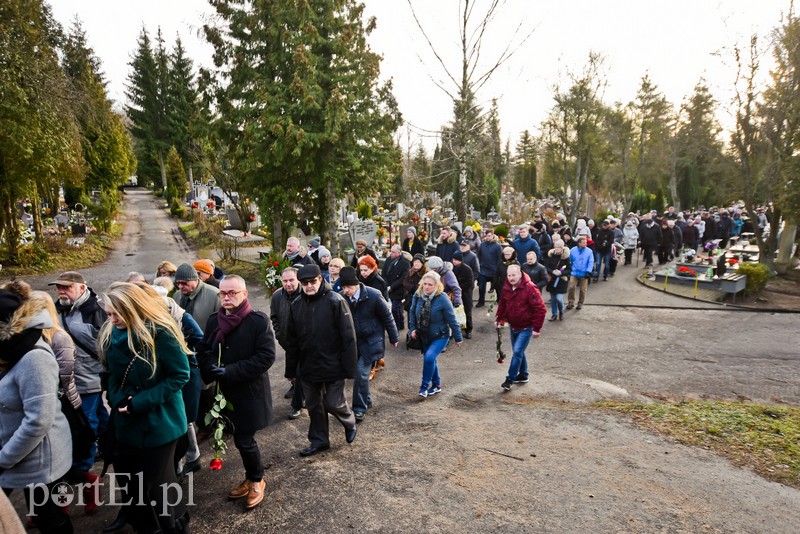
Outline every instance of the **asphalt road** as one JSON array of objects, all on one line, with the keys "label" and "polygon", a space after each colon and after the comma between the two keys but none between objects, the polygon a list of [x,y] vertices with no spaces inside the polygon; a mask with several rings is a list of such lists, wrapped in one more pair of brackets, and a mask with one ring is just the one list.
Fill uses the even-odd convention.
[{"label": "asphalt road", "polygon": [[[332,450],[305,460],[296,455],[306,445],[307,415],[289,422],[282,350],[270,373],[274,392],[275,424],[257,435],[267,469],[267,500],[256,510],[244,513],[239,502],[226,502],[225,493],[243,478],[241,463],[232,445],[222,471],[201,470],[193,480],[192,528],[199,532],[796,532],[800,520],[800,491],[767,481],[709,452],[680,445],[632,427],[625,418],[598,412],[588,404],[601,399],[702,398],[751,400],[769,403],[800,404],[800,322],[797,315],[740,312],[660,293],[636,283],[634,269],[621,267],[615,279],[590,286],[585,308],[567,312],[564,322],[546,323],[541,337],[528,348],[532,382],[502,394],[500,387],[508,365],[496,364],[494,323],[484,308],[476,311],[476,334],[460,348],[452,347],[440,358],[444,392],[421,402],[416,395],[421,373],[420,355],[401,349],[387,350],[387,366],[372,383],[374,403],[352,446],[346,445],[341,427],[331,420]],[[150,275],[164,258],[177,263],[197,259],[175,231],[175,225],[146,192],[130,190],[126,195],[125,233],[106,262],[83,272],[93,287],[100,290],[133,269]],[[107,507],[91,518],[71,512],[78,532],[95,532],[114,517],[115,510]],[[267,309],[262,289],[254,288],[254,307]],[[33,286],[44,287],[50,277],[30,278]],[[210,459],[208,444],[203,444],[204,459]]]}]

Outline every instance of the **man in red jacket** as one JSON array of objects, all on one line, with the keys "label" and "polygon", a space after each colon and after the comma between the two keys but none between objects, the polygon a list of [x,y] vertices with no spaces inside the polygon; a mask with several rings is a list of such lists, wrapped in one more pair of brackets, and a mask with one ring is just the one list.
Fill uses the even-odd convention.
[{"label": "man in red jacket", "polygon": [[528,382],[528,366],[525,351],[530,340],[539,337],[546,314],[546,307],[539,290],[531,281],[527,274],[523,273],[519,265],[509,265],[505,285],[502,291],[496,314],[496,326],[501,328],[507,321],[510,327],[510,336],[513,352],[508,375],[501,387],[508,392],[514,383],[523,384]]}]

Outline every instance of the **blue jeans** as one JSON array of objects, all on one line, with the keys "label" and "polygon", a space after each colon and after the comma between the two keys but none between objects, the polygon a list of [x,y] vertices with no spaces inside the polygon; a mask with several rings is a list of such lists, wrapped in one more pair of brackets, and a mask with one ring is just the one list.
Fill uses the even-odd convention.
[{"label": "blue jeans", "polygon": [[424,356],[422,382],[421,386],[427,389],[432,385],[441,386],[441,381],[438,369],[437,359],[440,354],[448,344],[449,338],[440,338],[431,342],[425,350]]},{"label": "blue jeans", "polygon": [[[603,266],[603,278],[606,279],[609,277],[610,269],[611,252],[609,251],[608,253],[602,254],[601,253],[599,261]],[[600,270],[600,264],[596,263],[597,270],[594,278],[596,279],[599,278]]]},{"label": "blue jeans", "polygon": [[487,282],[491,282],[493,280],[493,276],[483,275],[485,274],[479,274],[478,279],[478,305],[484,305],[485,299],[486,290]]},{"label": "blue jeans", "polygon": [[513,354],[509,368],[508,379],[514,381],[519,376],[526,379],[528,376],[528,366],[525,351],[532,336],[533,328],[527,328],[516,330],[512,328],[510,331],[511,342],[513,350]]},{"label": "blue jeans", "polygon": [[353,386],[353,397],[352,406],[353,412],[358,413],[366,412],[368,408],[372,405],[369,383],[369,378],[373,364],[372,360],[359,354],[357,363],[358,371],[354,379]]},{"label": "blue jeans", "polygon": [[[102,392],[95,393],[86,393],[80,395],[82,404],[82,408],[90,424],[96,435],[98,435],[107,427],[109,416],[102,399]],[[74,462],[74,467],[80,471],[89,471],[94,464],[96,452],[96,444],[92,443],[90,450],[90,457]]]},{"label": "blue jeans", "polygon": [[563,293],[551,293],[551,309],[553,316],[557,316],[559,313],[563,313],[564,304],[563,303]]}]

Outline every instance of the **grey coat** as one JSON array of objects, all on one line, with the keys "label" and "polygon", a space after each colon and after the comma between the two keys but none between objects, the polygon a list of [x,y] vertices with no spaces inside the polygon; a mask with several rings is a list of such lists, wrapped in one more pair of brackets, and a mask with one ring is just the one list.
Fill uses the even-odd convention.
[{"label": "grey coat", "polygon": [[[61,410],[57,394],[59,379],[59,370],[54,353],[41,338],[34,348],[30,351],[0,379],[0,470],[0,488],[22,488],[30,484],[52,482],[65,474],[72,465],[72,445],[69,425]],[[48,328],[53,325],[46,310],[42,310],[28,321],[27,328]]]},{"label": "grey coat", "polygon": [[100,327],[105,319],[104,312],[94,319],[94,323],[87,319],[82,311],[83,307],[92,308],[99,307],[96,295],[88,287],[85,292],[76,300],[67,313],[60,314],[61,325],[85,347],[95,350],[95,354],[89,354],[76,343],[74,374],[75,384],[79,393],[84,394],[98,393],[102,391],[100,375],[105,369],[96,356],[96,345]]},{"label": "grey coat", "polygon": [[173,298],[186,312],[190,313],[202,330],[205,332],[208,319],[211,314],[217,312],[221,306],[221,302],[218,294],[220,289],[198,280],[198,285],[190,295],[186,296],[179,292],[174,293]]},{"label": "grey coat", "polygon": [[68,334],[61,330],[56,330],[51,341],[50,345],[54,353],[59,366],[60,383],[61,389],[68,399],[71,405],[76,409],[80,409],[82,403],[76,385],[74,378],[74,373],[76,346]]}]

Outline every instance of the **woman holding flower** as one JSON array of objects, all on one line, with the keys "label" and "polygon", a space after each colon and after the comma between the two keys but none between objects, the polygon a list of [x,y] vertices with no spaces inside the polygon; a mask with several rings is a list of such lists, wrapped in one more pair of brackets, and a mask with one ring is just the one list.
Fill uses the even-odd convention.
[{"label": "woman holding flower", "polygon": [[114,524],[120,528],[129,522],[137,532],[188,532],[188,515],[184,503],[165,502],[165,485],[178,483],[173,462],[178,439],[186,433],[187,421],[181,391],[190,378],[188,349],[177,324],[160,298],[153,297],[134,284],[119,282],[112,285],[101,301],[109,318],[100,331],[98,343],[109,372],[108,400],[113,409],[114,427],[119,449],[118,456],[114,461],[115,472],[131,474],[127,483],[127,495],[121,502],[133,500],[121,510]]}]

